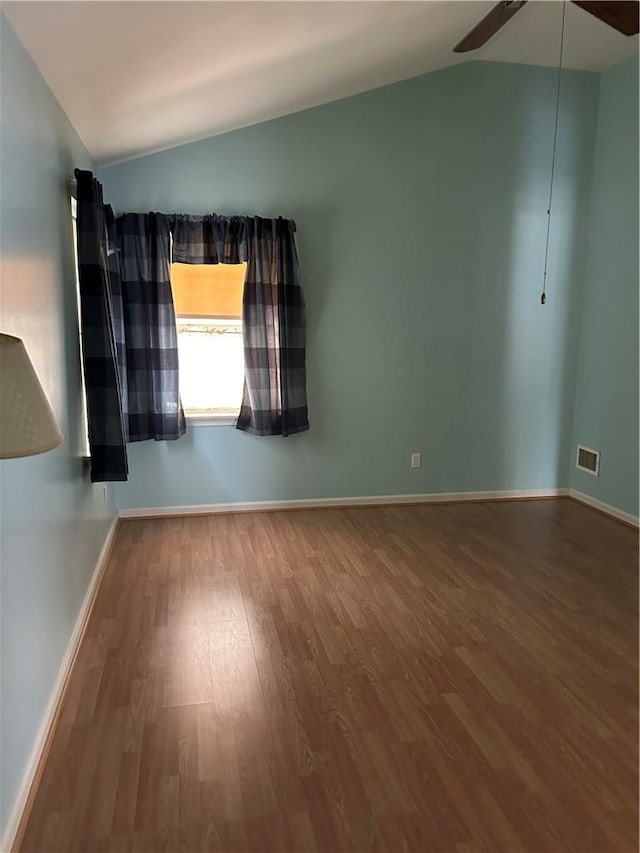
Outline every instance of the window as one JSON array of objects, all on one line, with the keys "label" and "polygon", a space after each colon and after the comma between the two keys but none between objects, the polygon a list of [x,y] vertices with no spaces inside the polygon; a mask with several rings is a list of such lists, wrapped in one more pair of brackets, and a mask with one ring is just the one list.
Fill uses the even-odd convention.
[{"label": "window", "polygon": [[244,371],[244,357],[241,318],[243,288],[247,264],[229,265],[207,265],[173,264],[171,269],[173,294],[176,314],[180,371],[180,393],[186,416],[194,420],[220,420],[237,417],[242,397]]},{"label": "window", "polygon": [[77,198],[72,193],[71,200],[72,234],[77,307],[79,351],[81,367],[80,373],[81,377],[81,404],[80,454],[84,459],[90,459],[90,447],[88,434],[87,398],[84,365],[84,353],[82,335],[81,312],[81,303],[78,260],[77,227]]}]

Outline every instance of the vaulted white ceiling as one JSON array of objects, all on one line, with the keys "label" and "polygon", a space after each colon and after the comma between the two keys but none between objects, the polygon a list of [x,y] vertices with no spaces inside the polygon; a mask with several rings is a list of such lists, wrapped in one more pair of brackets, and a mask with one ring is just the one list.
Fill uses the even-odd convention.
[{"label": "vaulted white ceiling", "polygon": [[[561,2],[529,2],[485,47],[471,54],[453,54],[451,49],[493,6],[494,2],[401,2],[316,2],[312,0],[293,2],[189,2],[86,2],[6,2],[1,6],[95,160],[100,163],[117,161],[284,115],[470,59],[557,65],[562,7]],[[566,11],[565,66],[576,69],[603,70],[638,50],[638,38],[626,38],[569,2]]]}]

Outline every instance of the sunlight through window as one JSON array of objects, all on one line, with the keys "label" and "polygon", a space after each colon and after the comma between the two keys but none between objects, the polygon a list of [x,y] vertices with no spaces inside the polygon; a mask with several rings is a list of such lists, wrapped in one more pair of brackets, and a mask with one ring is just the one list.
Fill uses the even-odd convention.
[{"label": "sunlight through window", "polygon": [[180,376],[180,392],[186,415],[193,418],[237,415],[241,405],[244,371],[244,358],[241,313],[246,264],[232,265],[204,265],[172,264],[172,285],[177,323]]}]

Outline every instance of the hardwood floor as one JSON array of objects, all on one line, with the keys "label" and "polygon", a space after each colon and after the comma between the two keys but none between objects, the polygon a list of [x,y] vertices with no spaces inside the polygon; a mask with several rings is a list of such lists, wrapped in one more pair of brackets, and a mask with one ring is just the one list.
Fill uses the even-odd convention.
[{"label": "hardwood floor", "polygon": [[637,536],[634,531],[568,500],[307,511],[129,521],[122,522],[72,678],[20,850],[128,853],[171,851],[452,851],[456,853],[535,851],[637,851],[638,795]]}]

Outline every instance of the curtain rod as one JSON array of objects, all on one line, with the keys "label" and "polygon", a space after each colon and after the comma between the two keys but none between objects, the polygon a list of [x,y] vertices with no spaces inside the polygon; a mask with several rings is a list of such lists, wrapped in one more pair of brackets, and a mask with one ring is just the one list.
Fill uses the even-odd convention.
[{"label": "curtain rod", "polygon": [[[73,175],[68,177],[67,184],[71,197],[77,200],[77,179]],[[286,217],[260,217],[263,218],[275,219],[282,218],[293,225],[293,230],[297,232],[297,226],[295,221]],[[163,214],[166,216],[171,216],[186,215],[184,214],[174,214]],[[201,214],[202,218],[211,214]],[[252,216],[247,218],[253,218]]]}]

